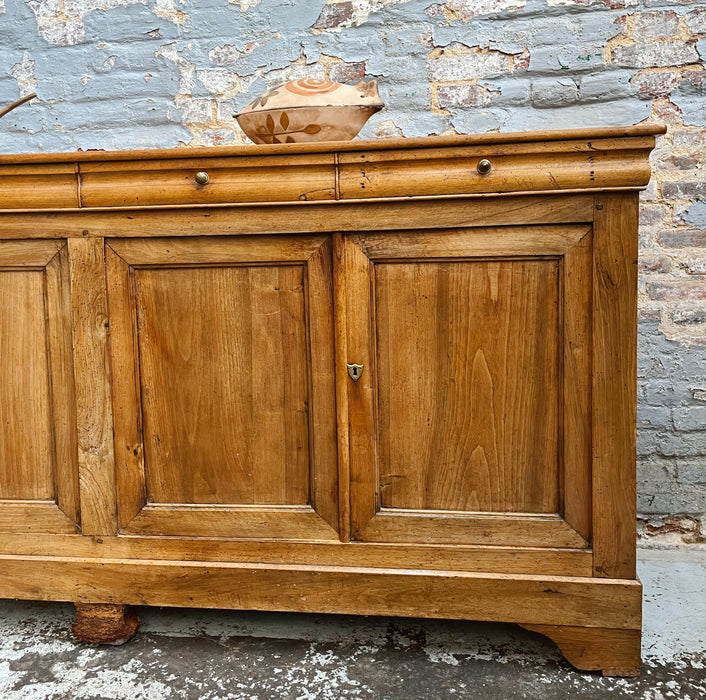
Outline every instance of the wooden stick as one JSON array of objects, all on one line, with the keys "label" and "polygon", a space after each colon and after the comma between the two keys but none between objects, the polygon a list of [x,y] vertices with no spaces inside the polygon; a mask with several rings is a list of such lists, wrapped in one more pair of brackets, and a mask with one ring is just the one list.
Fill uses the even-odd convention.
[{"label": "wooden stick", "polygon": [[1,110],[0,111],[0,118],[4,116],[8,113],[14,109],[31,100],[37,97],[37,93],[32,93],[29,95],[25,96]]}]

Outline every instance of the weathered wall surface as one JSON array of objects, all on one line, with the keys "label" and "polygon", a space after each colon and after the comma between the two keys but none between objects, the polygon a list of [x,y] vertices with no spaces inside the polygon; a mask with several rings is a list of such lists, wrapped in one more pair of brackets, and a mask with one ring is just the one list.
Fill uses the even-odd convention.
[{"label": "weathered wall surface", "polygon": [[645,120],[665,121],[670,128],[653,157],[654,179],[642,202],[641,237],[639,399],[639,510],[656,524],[664,523],[695,541],[706,534],[698,529],[706,508],[706,176],[706,5],[688,0],[461,0],[195,0],[0,0],[0,105],[36,90],[39,98],[1,121],[0,152],[229,144],[244,140],[232,115],[268,86],[293,77],[324,77],[345,82],[378,76],[387,108],[372,118],[362,133],[363,137],[632,124]]}]

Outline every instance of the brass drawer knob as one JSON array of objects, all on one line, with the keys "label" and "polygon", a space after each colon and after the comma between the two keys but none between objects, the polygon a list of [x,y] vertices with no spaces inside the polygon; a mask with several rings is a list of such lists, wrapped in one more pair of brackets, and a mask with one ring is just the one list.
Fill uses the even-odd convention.
[{"label": "brass drawer knob", "polygon": [[478,173],[482,175],[486,175],[490,173],[492,166],[491,161],[487,159],[480,159],[477,165],[477,169]]},{"label": "brass drawer knob", "polygon": [[200,185],[205,185],[209,183],[210,178],[207,172],[203,171],[196,172],[195,179],[196,183]]}]

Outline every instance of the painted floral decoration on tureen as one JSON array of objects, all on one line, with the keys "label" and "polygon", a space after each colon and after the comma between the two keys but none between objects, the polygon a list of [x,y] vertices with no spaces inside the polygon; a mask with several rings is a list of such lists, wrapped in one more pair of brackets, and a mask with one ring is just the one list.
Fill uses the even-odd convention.
[{"label": "painted floral decoration on tureen", "polygon": [[270,89],[255,99],[236,116],[241,127],[254,142],[262,144],[349,140],[355,137],[370,116],[384,107],[377,90],[377,81],[361,82],[352,86],[328,80],[312,79],[298,79]]}]

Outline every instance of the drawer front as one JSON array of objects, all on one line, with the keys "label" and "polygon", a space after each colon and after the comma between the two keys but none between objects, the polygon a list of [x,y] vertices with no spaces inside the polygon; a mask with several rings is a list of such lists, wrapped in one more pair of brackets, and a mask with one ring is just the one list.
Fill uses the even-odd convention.
[{"label": "drawer front", "polygon": [[54,208],[74,208],[79,206],[76,165],[72,164],[40,165],[10,165],[0,166],[0,206],[3,210]]},{"label": "drawer front", "polygon": [[85,164],[81,164],[81,201],[83,207],[182,205],[251,202],[278,202],[335,199],[335,169],[332,155],[310,156],[215,159]]}]

